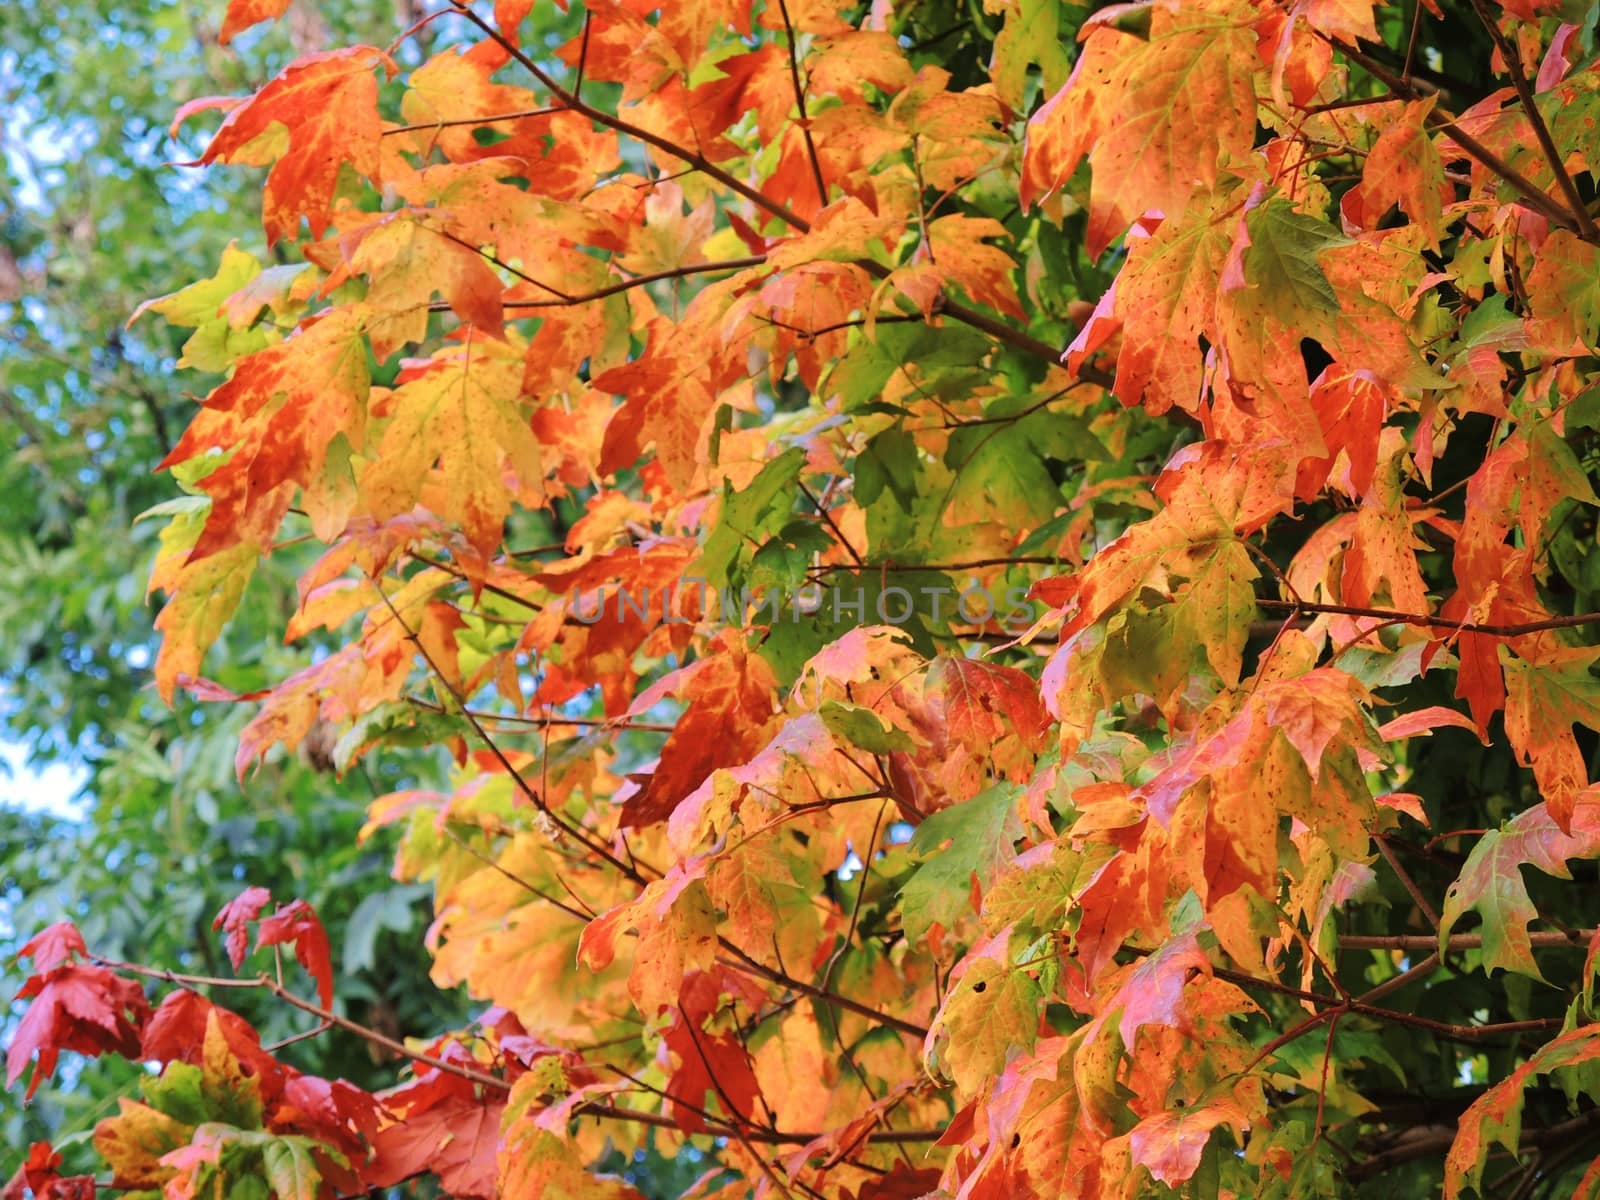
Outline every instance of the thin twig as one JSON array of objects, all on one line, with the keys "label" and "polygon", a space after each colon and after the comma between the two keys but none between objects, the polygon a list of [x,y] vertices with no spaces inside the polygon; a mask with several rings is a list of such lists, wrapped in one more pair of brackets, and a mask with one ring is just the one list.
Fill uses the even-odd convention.
[{"label": "thin twig", "polygon": [[547,106],[537,108],[484,116],[478,116],[422,122],[390,127],[382,130],[382,136],[462,126],[484,126],[506,121],[534,118],[556,114],[568,110],[559,106]]},{"label": "thin twig", "polygon": [[797,37],[787,7],[786,0],[779,0],[780,11],[785,28],[791,79],[796,101],[800,125],[820,203],[825,207],[828,203],[828,192],[817,151],[809,124],[804,87],[800,78],[796,45]]},{"label": "thin twig", "polygon": [[1389,845],[1386,837],[1379,835],[1374,840],[1380,853],[1407,891],[1413,902],[1436,931],[1440,925],[1440,918],[1438,913],[1423,894],[1413,878],[1401,865]]}]

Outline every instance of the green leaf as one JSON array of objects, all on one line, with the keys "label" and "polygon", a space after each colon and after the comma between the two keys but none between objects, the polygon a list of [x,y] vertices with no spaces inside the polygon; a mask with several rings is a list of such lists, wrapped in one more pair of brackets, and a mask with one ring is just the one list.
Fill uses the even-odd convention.
[{"label": "green leaf", "polygon": [[798,480],[805,461],[804,450],[793,446],[764,465],[751,484],[738,492],[725,485],[718,522],[708,537],[694,573],[718,589],[736,589],[751,582],[737,566],[748,545],[762,546],[771,535],[787,525]]},{"label": "green leaf", "polygon": [[998,870],[1013,857],[1013,843],[1023,832],[1016,809],[1020,788],[1010,783],[999,783],[975,797],[929,816],[917,829],[910,844],[911,852],[923,861],[901,889],[899,908],[906,937],[919,941],[935,922],[948,927],[971,909],[971,884],[975,875],[981,887],[987,888]]},{"label": "green leaf", "polygon": [[1003,397],[986,407],[982,423],[968,424],[951,433],[944,461],[956,477],[949,501],[952,517],[961,522],[992,522],[1015,527],[1031,527],[1055,516],[1061,502],[1061,491],[1047,463],[1078,464],[1102,461],[1109,456],[1084,419],[1041,406],[1042,397],[1022,394]]},{"label": "green leaf", "polygon": [[819,711],[823,723],[832,733],[873,754],[887,754],[894,751],[909,751],[915,748],[911,738],[902,730],[886,727],[871,709],[830,699],[824,702]]},{"label": "green leaf", "polygon": [[279,1200],[316,1200],[322,1177],[310,1151],[317,1144],[308,1138],[297,1136],[286,1136],[268,1143],[262,1150],[262,1159],[268,1181]]},{"label": "green leaf", "polygon": [[198,1066],[174,1060],[166,1065],[158,1077],[141,1079],[141,1090],[147,1103],[153,1108],[188,1125],[198,1125],[208,1121],[210,1114],[202,1094],[203,1073]]},{"label": "green leaf", "polygon": [[1245,220],[1251,244],[1244,254],[1245,277],[1285,310],[1340,312],[1338,296],[1316,260],[1320,252],[1349,242],[1326,222],[1300,212],[1286,199],[1273,198],[1250,212]]},{"label": "green leaf", "polygon": [[838,362],[828,377],[827,386],[839,395],[847,410],[856,410],[876,401],[895,372],[914,366],[919,384],[926,387],[970,373],[992,350],[992,346],[982,333],[957,325],[933,326],[920,323],[880,324],[873,339],[862,339]]}]

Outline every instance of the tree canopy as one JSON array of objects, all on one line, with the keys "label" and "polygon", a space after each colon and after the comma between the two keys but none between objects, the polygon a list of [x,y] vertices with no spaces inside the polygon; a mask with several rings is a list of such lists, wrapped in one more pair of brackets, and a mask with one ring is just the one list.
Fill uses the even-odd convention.
[{"label": "tree canopy", "polygon": [[[31,1094],[69,1053],[149,1064],[71,1164],[37,1141],[5,1197],[125,1193],[309,1200],[413,1186],[461,1197],[1037,1197],[1588,1196],[1600,1192],[1596,871],[1600,850],[1600,550],[1596,544],[1600,68],[1593,11],[1543,0],[1399,4],[1177,0],[1089,9],[1052,0],[480,2],[406,7],[394,29],[336,28],[289,0],[229,0],[212,50],[298,40],[279,67],[221,95],[170,89],[170,158],[211,169],[159,187],[261,186],[260,214],[190,278],[152,286],[114,346],[172,347],[195,399],[164,434],[164,406],[93,386],[110,435],[69,420],[83,385],[20,395],[17,411],[94,452],[158,458],[154,691],[204,727],[226,729],[239,788],[295,800],[322,861],[383,844],[404,897],[430,895],[430,979],[474,1004],[395,1031],[357,1009],[322,916],[394,897],[312,892],[269,862],[241,863],[225,901],[199,915],[216,943],[125,948],[99,935],[96,902],[32,936],[6,1076]],[[56,499],[70,525],[115,514],[93,469]],[[385,1079],[336,1079],[356,1049],[385,1059]],[[113,681],[140,663],[110,644],[97,652]],[[359,833],[326,817],[360,802]]]}]

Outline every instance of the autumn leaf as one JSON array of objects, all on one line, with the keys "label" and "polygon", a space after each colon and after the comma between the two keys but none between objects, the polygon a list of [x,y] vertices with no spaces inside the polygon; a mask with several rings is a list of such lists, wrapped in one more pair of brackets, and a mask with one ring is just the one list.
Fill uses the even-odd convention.
[{"label": "autumn leaf", "polygon": [[1539,1048],[1531,1057],[1474,1101],[1462,1116],[1445,1162],[1444,1196],[1451,1200],[1460,1195],[1463,1185],[1469,1182],[1480,1189],[1486,1157],[1496,1143],[1515,1154],[1519,1150],[1524,1091],[1528,1081],[1542,1074],[1580,1067],[1600,1056],[1599,1026],[1587,1024],[1566,1030]]},{"label": "autumn leaf", "polygon": [[472,1200],[486,1200],[495,1195],[496,1165],[500,1121],[505,1105],[503,1097],[482,1103],[465,1089],[441,1085],[434,1071],[435,1078],[392,1093],[389,1108],[399,1119],[379,1130],[372,1142],[374,1161],[363,1174],[373,1187],[388,1187],[419,1174],[431,1174],[452,1194]]},{"label": "autumn leaf", "polygon": [[250,100],[232,109],[198,162],[273,165],[267,180],[263,220],[270,244],[295,235],[302,217],[307,218],[314,236],[320,237],[331,219],[335,187],[341,166],[348,162],[358,173],[375,182],[381,178],[380,128],[374,67],[394,65],[376,48],[359,46],[307,55],[292,64]]},{"label": "autumn leaf", "polygon": [[1024,201],[1062,185],[1086,152],[1094,172],[1088,241],[1089,253],[1095,257],[1147,209],[1158,209],[1170,219],[1178,218],[1197,193],[1215,186],[1232,160],[1242,158],[1250,148],[1255,107],[1253,76],[1258,67],[1253,37],[1241,19],[1247,6],[1224,1],[1175,10],[1153,7],[1148,40],[1132,37],[1103,20],[1093,21],[1082,57],[1062,92],[1030,122]]},{"label": "autumn leaf", "polygon": [[982,942],[969,953],[952,979],[952,987],[935,1021],[929,1042],[940,1039],[939,1057],[955,1081],[960,1096],[969,1097],[978,1093],[984,1081],[1002,1072],[1014,1053],[1031,1049],[1034,1037],[1033,1019],[1045,994],[1033,963],[1012,963],[1006,932]]},{"label": "autumn leaf", "polygon": [[260,887],[249,887],[226,904],[213,920],[212,930],[223,930],[226,949],[235,971],[239,969],[248,950],[249,927],[258,921],[261,911],[271,900],[270,891]]},{"label": "autumn leaf", "polygon": [[1212,1132],[1220,1125],[1228,1124],[1240,1141],[1249,1123],[1240,1107],[1228,1097],[1209,1104],[1172,1113],[1161,1113],[1143,1120],[1129,1134],[1132,1161],[1146,1168],[1155,1179],[1169,1186],[1176,1187],[1192,1178],[1199,1166],[1201,1156],[1211,1139]]},{"label": "autumn leaf", "polygon": [[671,690],[686,706],[662,748],[660,759],[636,795],[629,797],[624,809],[624,821],[638,829],[663,820],[716,769],[745,761],[765,742],[775,711],[773,697],[776,681],[764,658],[747,652],[735,637],[727,640],[715,654],[676,673],[677,683]]},{"label": "autumn leaf", "polygon": [[486,554],[502,541],[504,521],[517,500],[532,506],[543,503],[543,472],[539,446],[531,430],[529,409],[521,392],[521,363],[504,347],[469,337],[464,345],[445,350],[403,375],[399,386],[381,401],[377,415],[383,422],[372,463],[360,476],[358,487],[378,520],[405,513],[419,500],[448,520],[459,522],[473,545]]},{"label": "autumn leaf", "polygon": [[[130,1059],[137,1056],[140,1041],[139,1030],[150,1008],[138,983],[117,975],[111,969],[86,963],[62,962],[31,975],[17,995],[17,999],[30,1001],[12,1036],[6,1054],[7,1087],[14,1086],[33,1061],[34,1069],[25,1097],[30,1099],[43,1080],[53,1075],[62,1049],[94,1057],[112,1050]],[[41,947],[48,957],[49,945]]]},{"label": "autumn leaf", "polygon": [[1534,806],[1480,837],[1445,897],[1440,916],[1441,946],[1464,914],[1475,910],[1482,919],[1482,963],[1487,972],[1503,969],[1543,979],[1530,947],[1529,926],[1539,915],[1529,895],[1521,869],[1528,865],[1556,878],[1570,878],[1567,860],[1600,855],[1600,832],[1593,801],[1586,797],[1571,814],[1571,832],[1563,831],[1545,803]]},{"label": "autumn leaf", "polygon": [[218,39],[225,46],[240,32],[260,22],[277,19],[287,11],[291,0],[229,0],[228,8]]},{"label": "autumn leaf", "polygon": [[333,1001],[333,971],[328,937],[315,913],[305,901],[297,899],[279,907],[271,916],[261,921],[257,937],[257,948],[286,944],[292,947],[295,957],[317,982],[319,1002],[324,1009],[331,1009]]},{"label": "autumn leaf", "polygon": [[911,850],[922,861],[901,890],[900,909],[903,926],[909,938],[920,939],[934,923],[950,927],[964,914],[973,911],[974,879],[981,890],[1012,855],[1012,843],[1021,831],[1016,810],[1016,787],[998,784],[978,796],[931,815],[919,825],[912,839]]}]

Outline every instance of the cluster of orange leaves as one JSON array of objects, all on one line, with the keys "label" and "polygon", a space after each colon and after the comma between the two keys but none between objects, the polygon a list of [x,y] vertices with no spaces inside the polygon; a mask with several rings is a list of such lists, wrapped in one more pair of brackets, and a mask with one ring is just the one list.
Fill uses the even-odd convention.
[{"label": "cluster of orange leaves", "polygon": [[[166,462],[186,488],[158,562],[161,691],[260,704],[239,746],[240,773],[332,725],[345,767],[397,729],[449,717],[454,790],[397,792],[374,804],[370,829],[402,827],[397,874],[435,884],[434,979],[493,1005],[472,1029],[413,1044],[414,1077],[378,1097],[294,1072],[221,1009],[182,989],[149,1014],[143,993],[59,932],[35,953],[34,1003],[8,1073],[50,1074],[57,1050],[113,1051],[197,1069],[205,1123],[130,1101],[95,1136],[117,1184],[184,1200],[248,1160],[285,1200],[435,1174],[452,1196],[632,1196],[629,1184],[583,1171],[612,1148],[716,1146],[696,1195],[1115,1197],[1211,1172],[1284,1186],[1305,1130],[1276,1123],[1267,1088],[1316,1087],[1273,1059],[1257,982],[1310,997],[1337,942],[1333,916],[1374,880],[1372,838],[1428,816],[1402,784],[1405,740],[1451,724],[1488,736],[1497,717],[1543,798],[1470,860],[1443,908],[1440,937],[1475,908],[1487,918],[1482,965],[1534,974],[1522,863],[1556,874],[1600,849],[1600,806],[1571,725],[1600,726],[1593,651],[1566,637],[1541,595],[1543,538],[1558,506],[1597,502],[1561,431],[1595,336],[1596,237],[1561,185],[1600,151],[1579,123],[1552,163],[1510,89],[1441,124],[1437,97],[1403,89],[1357,104],[1344,91],[1377,33],[1369,3],[1169,0],[1086,21],[1070,72],[1048,4],[1003,3],[989,80],[965,88],[906,50],[887,2],[851,23],[833,0],[595,0],[556,57],[523,45],[530,0],[440,17],[461,41],[419,58],[410,43],[307,55],[251,96],[186,104],[226,114],[199,161],[266,168],[264,229],[301,261],[271,268],[232,248],[214,277],[149,305],[192,332],[184,364],[225,373]],[[1048,525],[1060,573],[1029,573],[1038,619],[1024,631],[965,621],[936,654],[885,624],[846,630],[788,666],[749,628],[666,602],[722,537],[744,561],[800,535],[730,525],[736,501],[797,450],[781,503],[810,529],[808,578],[964,562],[984,589],[1016,581],[1018,548]],[[201,678],[201,660],[290,522],[327,546],[303,574],[288,638],[333,638],[333,649],[266,692],[240,698]],[[1087,252],[1122,255],[1115,279],[1064,352],[1029,331],[1063,285],[991,210],[997,194],[1059,222],[1076,212],[1087,160]],[[1479,1179],[1490,1140],[1514,1147],[1521,1083],[1600,1054],[1594,1026],[1579,1021],[1470,1109],[1448,1164],[1449,1192]],[[844,367],[902,322],[993,339],[958,388],[918,361],[891,363],[864,404]],[[1075,495],[1007,484],[1041,477],[1031,440],[962,442],[963,425],[1019,421],[1018,393],[1045,431],[1073,421],[1099,457]],[[1538,91],[1581,102],[1600,79],[1533,3],[1498,19],[1538,69]],[[1420,498],[1459,421],[1480,414],[1501,423],[1456,520]],[[1374,690],[1453,669],[1466,712],[1430,705],[1381,714]],[[258,944],[290,943],[328,986],[311,914],[280,909]],[[1128,446],[1157,417],[1192,434],[1152,475]],[[1360,181],[1333,199],[1316,148],[1359,146]],[[1267,533],[1329,500],[1283,567],[1261,550]],[[557,546],[522,552],[530,512],[573,512]],[[285,0],[232,0],[227,35],[284,11]],[[1444,547],[1455,586],[1433,597],[1417,555]],[[265,896],[218,917],[240,953]],[[64,1188],[43,1150],[24,1168],[36,1197]],[[622,735],[658,738],[646,762],[616,749]],[[1047,99],[1030,117],[1022,106],[1035,65]],[[1284,618],[1264,649],[1252,623]],[[587,620],[579,596],[615,601]]]}]

